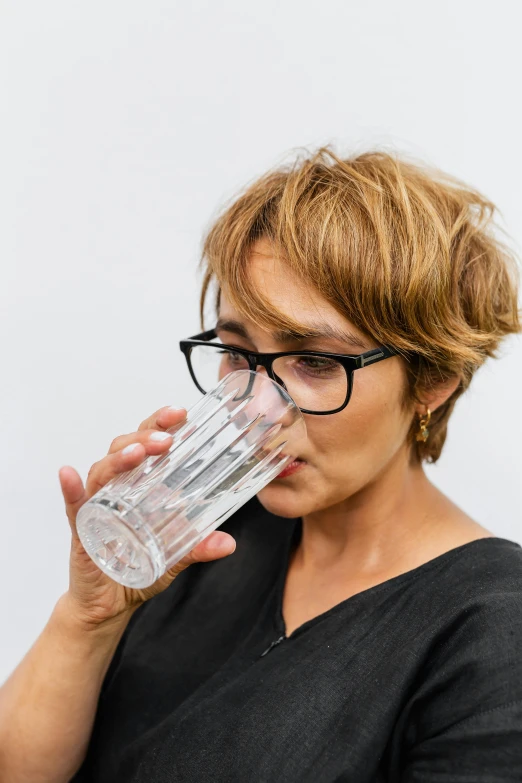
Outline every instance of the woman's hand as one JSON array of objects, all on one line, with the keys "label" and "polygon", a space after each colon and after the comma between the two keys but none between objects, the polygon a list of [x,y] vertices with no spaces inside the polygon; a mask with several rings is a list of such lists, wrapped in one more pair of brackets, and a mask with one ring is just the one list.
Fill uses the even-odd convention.
[{"label": "woman's hand", "polygon": [[[172,444],[172,438],[165,430],[182,424],[186,416],[186,410],[164,407],[142,422],[137,432],[114,438],[107,455],[91,467],[85,486],[76,470],[69,466],[62,467],[58,473],[72,535],[70,562],[70,580],[68,592],[59,600],[75,618],[88,626],[98,626],[126,614],[130,615],[143,602],[166,589],[177,575],[194,562],[215,560],[231,554],[235,549],[235,540],[226,532],[214,531],[152,585],[144,589],[134,589],[122,586],[111,579],[99,569],[83,548],[76,529],[76,516],[82,505],[100,489],[116,476],[137,466],[149,455],[159,455],[165,453]],[[154,434],[160,432],[170,436],[162,440],[154,440]],[[125,448],[137,443],[133,449],[124,454]]]}]

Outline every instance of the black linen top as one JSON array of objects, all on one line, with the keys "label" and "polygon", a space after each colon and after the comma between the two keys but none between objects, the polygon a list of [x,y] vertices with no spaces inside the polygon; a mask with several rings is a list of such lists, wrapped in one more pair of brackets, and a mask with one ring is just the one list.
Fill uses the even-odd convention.
[{"label": "black linen top", "polygon": [[281,606],[289,554],[301,535],[301,521],[271,516],[255,497],[220,527],[237,538],[236,552],[223,560],[191,565],[167,590],[141,606],[132,617],[105,677],[86,760],[72,782],[81,783],[350,783],[490,783],[522,780],[522,548],[501,538],[483,539],[461,546],[413,570],[353,596],[307,622],[286,638]]}]

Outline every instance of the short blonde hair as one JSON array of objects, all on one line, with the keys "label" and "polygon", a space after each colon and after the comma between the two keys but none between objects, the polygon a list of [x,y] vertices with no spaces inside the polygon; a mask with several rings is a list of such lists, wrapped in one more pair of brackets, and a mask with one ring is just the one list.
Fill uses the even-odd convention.
[{"label": "short blonde hair", "polygon": [[201,264],[204,270],[200,304],[201,325],[203,329],[205,301],[212,279],[217,283],[216,309],[222,289],[242,314],[265,328],[283,328],[304,335],[304,326],[275,310],[248,278],[248,261],[251,245],[262,236],[270,240],[276,254],[303,280],[315,287],[340,313],[377,342],[394,346],[405,359],[409,381],[405,401],[422,400],[422,392],[436,383],[457,375],[461,381],[456,391],[432,415],[429,440],[424,444],[413,437],[419,423],[413,418],[410,436],[413,459],[436,462],[445,442],[448,420],[456,401],[487,357],[494,356],[502,337],[522,330],[517,298],[518,270],[513,255],[500,240],[493,221],[495,206],[475,190],[449,176],[380,150],[340,159],[328,145],[262,176],[226,207],[205,236]]}]

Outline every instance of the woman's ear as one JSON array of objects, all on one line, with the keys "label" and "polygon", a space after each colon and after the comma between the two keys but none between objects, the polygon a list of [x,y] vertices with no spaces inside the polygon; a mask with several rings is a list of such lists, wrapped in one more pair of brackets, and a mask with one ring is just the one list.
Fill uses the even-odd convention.
[{"label": "woman's ear", "polygon": [[429,389],[426,389],[422,395],[422,402],[415,404],[415,410],[418,415],[425,415],[427,407],[432,413],[443,404],[444,404],[460,385],[461,379],[459,376],[452,376],[446,380],[438,383]]}]

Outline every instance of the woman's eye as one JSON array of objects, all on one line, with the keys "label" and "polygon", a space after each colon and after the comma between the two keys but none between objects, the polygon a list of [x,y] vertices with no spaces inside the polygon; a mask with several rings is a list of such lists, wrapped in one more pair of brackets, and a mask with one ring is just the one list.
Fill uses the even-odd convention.
[{"label": "woman's eye", "polygon": [[227,357],[227,361],[232,364],[245,364],[248,362],[243,355],[236,352],[230,351],[225,349],[218,352]]},{"label": "woman's eye", "polygon": [[308,358],[304,360],[304,363],[311,367],[318,368],[326,366],[327,364],[326,360],[321,359],[317,357],[308,357]]},{"label": "woman's eye", "polygon": [[300,357],[298,365],[301,370],[309,373],[318,375],[323,374],[331,374],[339,371],[341,365],[334,360],[327,358],[313,356],[309,357]]},{"label": "woman's eye", "polygon": [[336,363],[328,359],[320,357],[307,357],[302,359],[303,363],[312,368],[319,369],[329,367],[333,367]]}]

